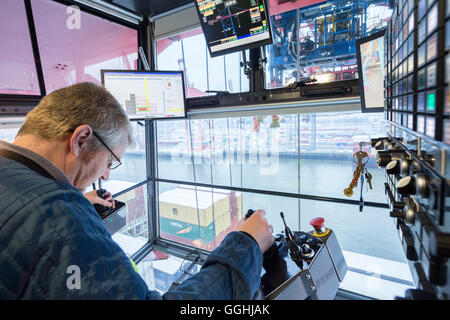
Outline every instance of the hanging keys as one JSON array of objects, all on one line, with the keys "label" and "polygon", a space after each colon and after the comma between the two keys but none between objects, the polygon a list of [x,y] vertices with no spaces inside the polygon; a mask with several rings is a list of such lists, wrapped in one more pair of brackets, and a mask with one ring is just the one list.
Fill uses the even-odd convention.
[{"label": "hanging keys", "polygon": [[356,168],[354,172],[353,178],[349,186],[349,187],[344,190],[344,194],[348,197],[351,197],[353,194],[353,189],[357,186],[358,180],[361,174],[366,170],[365,167],[366,162],[367,163],[368,159],[368,155],[366,152],[362,151],[358,151],[353,154],[353,160],[356,164]]}]

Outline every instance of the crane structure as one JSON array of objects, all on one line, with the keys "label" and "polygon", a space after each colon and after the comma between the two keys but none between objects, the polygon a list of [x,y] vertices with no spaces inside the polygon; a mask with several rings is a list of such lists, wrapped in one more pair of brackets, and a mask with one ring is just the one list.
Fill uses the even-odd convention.
[{"label": "crane structure", "polygon": [[269,80],[269,87],[281,87],[295,81],[301,81],[315,75],[320,82],[320,75],[327,75],[323,82],[349,79],[357,77],[357,69],[355,41],[382,29],[386,26],[392,11],[388,0],[331,0],[324,2],[275,15],[271,18],[274,41],[274,45],[268,46],[268,66],[266,76]]}]

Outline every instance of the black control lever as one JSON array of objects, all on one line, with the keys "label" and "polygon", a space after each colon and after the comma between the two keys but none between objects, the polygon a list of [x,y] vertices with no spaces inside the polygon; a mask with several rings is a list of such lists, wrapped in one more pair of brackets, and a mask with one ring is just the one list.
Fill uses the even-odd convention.
[{"label": "black control lever", "polygon": [[283,221],[285,228],[286,237],[289,249],[289,253],[291,258],[296,264],[300,269],[303,269],[303,262],[300,250],[289,227],[287,226],[285,221],[283,212],[280,212],[281,217]]},{"label": "black control lever", "polygon": [[[266,250],[264,254],[263,255],[263,259],[267,260],[268,259],[269,259],[275,254],[278,249],[278,248],[275,242],[274,242],[270,248]],[[254,212],[255,214],[255,210],[251,209],[249,209],[246,214],[245,217],[247,220]]]}]

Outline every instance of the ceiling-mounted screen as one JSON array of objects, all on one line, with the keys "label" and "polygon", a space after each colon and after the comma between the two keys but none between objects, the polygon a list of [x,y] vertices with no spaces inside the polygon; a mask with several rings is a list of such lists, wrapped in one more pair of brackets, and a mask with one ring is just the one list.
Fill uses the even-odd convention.
[{"label": "ceiling-mounted screen", "polygon": [[362,112],[382,112],[384,108],[384,89],[383,85],[384,73],[384,30],[362,39],[356,41],[356,46],[358,67],[359,81],[361,100]]},{"label": "ceiling-mounted screen", "polygon": [[199,15],[202,28],[211,57],[222,55],[229,53],[257,47],[263,45],[272,43],[272,38],[270,24],[270,19],[265,0],[196,0],[196,7]]},{"label": "ceiling-mounted screen", "polygon": [[186,107],[183,75],[183,71],[139,71],[117,70],[101,70],[102,83],[107,90],[114,96],[125,110],[130,119],[155,119],[182,118],[186,118]]}]

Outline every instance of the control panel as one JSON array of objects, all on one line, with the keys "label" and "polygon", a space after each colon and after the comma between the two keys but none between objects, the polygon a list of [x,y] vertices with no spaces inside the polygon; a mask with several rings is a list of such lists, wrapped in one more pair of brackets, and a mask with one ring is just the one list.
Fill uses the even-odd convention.
[{"label": "control panel", "polygon": [[450,213],[448,213],[450,204],[450,191],[447,179],[436,168],[436,157],[422,149],[420,143],[422,138],[418,138],[419,148],[407,148],[411,141],[391,135],[383,138],[372,139],[371,144],[377,151],[377,163],[379,167],[385,168],[385,192],[390,210],[390,216],[395,219],[398,233],[416,285],[416,289],[408,290],[402,298],[411,299],[448,299],[450,294],[450,272],[448,259],[450,255]]},{"label": "control panel", "polygon": [[[343,280],[348,268],[335,234],[332,229],[326,227],[324,218],[320,217],[315,218],[310,221],[313,230],[307,232],[299,231],[291,231],[284,221],[284,214],[280,212],[285,228],[284,233],[276,235],[274,245],[265,252],[263,258],[263,267],[264,271],[261,280],[261,286],[255,299],[279,300],[301,300],[310,299],[329,300],[334,299],[340,284]],[[246,215],[247,219],[254,212],[251,208]]]}]

